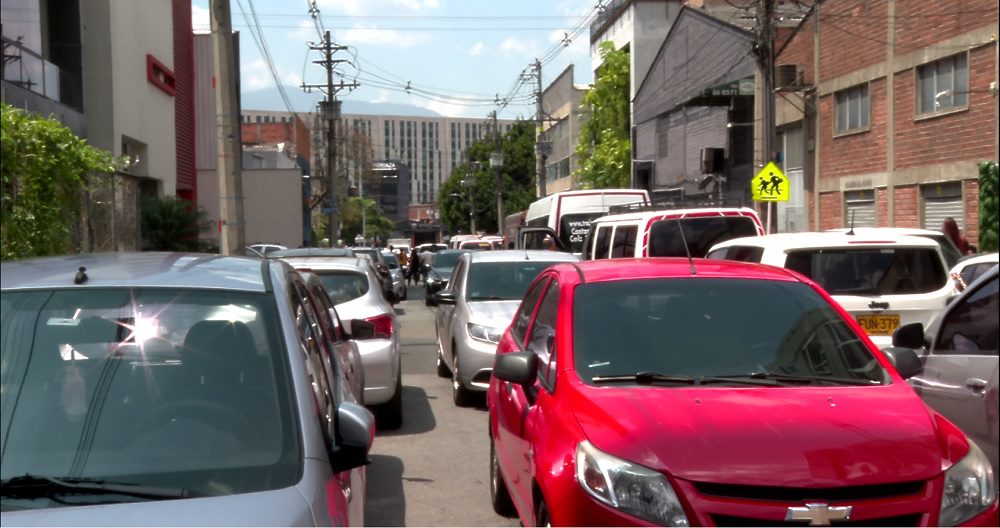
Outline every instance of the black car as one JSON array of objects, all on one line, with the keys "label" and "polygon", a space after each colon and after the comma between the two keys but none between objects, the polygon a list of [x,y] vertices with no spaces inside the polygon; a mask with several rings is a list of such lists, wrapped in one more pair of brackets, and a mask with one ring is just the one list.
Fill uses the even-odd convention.
[{"label": "black car", "polygon": [[425,304],[429,306],[437,305],[434,299],[434,293],[446,288],[454,267],[462,254],[469,252],[466,250],[442,250],[435,253],[429,269],[425,268],[426,276],[425,287],[426,285],[426,295]]}]

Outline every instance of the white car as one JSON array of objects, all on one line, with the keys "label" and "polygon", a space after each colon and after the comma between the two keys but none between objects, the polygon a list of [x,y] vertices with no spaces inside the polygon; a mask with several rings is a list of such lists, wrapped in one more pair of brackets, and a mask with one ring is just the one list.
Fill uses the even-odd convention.
[{"label": "white car", "polygon": [[934,230],[914,228],[894,227],[855,227],[853,228],[842,228],[829,230],[829,232],[848,233],[853,230],[855,235],[870,237],[883,236],[918,236],[928,238],[938,242],[941,248],[944,259],[949,267],[954,266],[963,256],[961,252],[950,238],[942,232]]},{"label": "white car", "polygon": [[1000,258],[998,258],[999,253],[990,253],[967,258],[957,263],[950,271],[950,275],[956,282],[957,287],[960,291],[964,289],[991,268],[1000,264]]},{"label": "white car", "polygon": [[368,339],[356,340],[362,363],[364,384],[363,403],[374,410],[378,421],[379,428],[396,429],[402,425],[401,365],[399,337],[400,325],[395,311],[380,291],[380,281],[365,257],[342,258],[334,257],[302,257],[282,259],[298,270],[311,272],[318,276],[326,288],[345,326],[350,327],[350,320],[363,320],[373,324],[375,328],[375,337]]},{"label": "white car", "polygon": [[876,237],[827,232],[822,233],[790,233],[733,239],[713,246],[707,255],[708,259],[723,259],[762,263],[790,269],[806,276],[819,284],[854,318],[875,344],[881,348],[891,346],[892,332],[901,325],[917,322],[927,325],[946,305],[948,300],[958,292],[949,277],[939,243],[924,237],[906,236],[886,236],[883,232]]}]

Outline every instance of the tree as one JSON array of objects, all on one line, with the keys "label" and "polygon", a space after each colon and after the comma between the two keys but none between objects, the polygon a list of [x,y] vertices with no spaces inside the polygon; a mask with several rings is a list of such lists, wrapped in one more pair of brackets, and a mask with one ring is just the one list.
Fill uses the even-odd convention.
[{"label": "tree", "polygon": [[979,166],[979,251],[985,253],[998,251],[998,231],[1000,229],[1000,186],[998,174],[1000,171],[996,162],[982,162]]},{"label": "tree", "polygon": [[86,187],[86,176],[93,172],[112,173],[121,162],[105,151],[92,147],[55,119],[45,118],[2,103],[0,110],[2,125],[0,135],[0,235],[0,258],[7,259],[63,254],[70,251],[74,232],[81,220],[81,196]]},{"label": "tree", "polygon": [[383,216],[374,200],[357,197],[350,197],[346,200],[342,215],[341,237],[350,244],[356,236],[362,233],[362,219],[366,227],[364,231],[369,239],[377,237],[384,241],[390,237],[395,227],[394,223],[390,219]]},{"label": "tree", "polygon": [[141,219],[141,231],[143,242],[143,250],[152,251],[196,251],[208,249],[207,242],[200,241],[198,237],[200,231],[210,226],[207,213],[187,200],[174,196],[167,196],[159,198],[148,197],[143,200]]},{"label": "tree", "polygon": [[585,188],[629,188],[631,168],[629,88],[630,77],[629,52],[615,49],[613,42],[605,41],[598,46],[603,61],[594,84],[584,96],[583,107],[591,116],[581,127],[580,139],[575,151],[579,160],[579,167],[575,174],[578,182]]},{"label": "tree", "polygon": [[[491,233],[497,229],[496,184],[496,169],[489,167],[489,159],[494,150],[494,136],[490,134],[485,138],[472,144],[467,151],[468,161],[454,168],[450,176],[440,187],[438,201],[442,221],[453,232],[470,232],[470,217],[469,190],[461,184],[463,179],[473,181],[472,194],[475,205],[477,230]],[[501,175],[505,215],[525,209],[535,198],[535,136],[533,122],[519,121],[499,140],[504,158]]]}]

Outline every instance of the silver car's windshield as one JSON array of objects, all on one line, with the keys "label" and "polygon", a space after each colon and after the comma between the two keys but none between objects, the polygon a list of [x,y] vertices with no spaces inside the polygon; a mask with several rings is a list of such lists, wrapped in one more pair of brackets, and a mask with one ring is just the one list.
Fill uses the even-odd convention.
[{"label": "silver car's windshield", "polygon": [[[0,320],[0,393],[3,405],[0,420],[1,481],[27,474],[60,479],[96,479],[131,485],[190,490],[192,495],[222,495],[276,489],[294,484],[301,472],[300,442],[292,410],[290,378],[273,299],[262,294],[182,290],[121,288],[62,291],[3,292]],[[74,493],[67,503],[108,502],[108,497]],[[17,507],[49,507],[48,500],[37,500],[38,505],[17,503]],[[11,507],[11,497],[3,494],[3,507]]]},{"label": "silver car's windshield", "polygon": [[520,260],[504,262],[477,262],[470,265],[466,289],[466,300],[471,301],[510,300],[521,300],[529,286],[542,271],[557,262],[531,261]]}]

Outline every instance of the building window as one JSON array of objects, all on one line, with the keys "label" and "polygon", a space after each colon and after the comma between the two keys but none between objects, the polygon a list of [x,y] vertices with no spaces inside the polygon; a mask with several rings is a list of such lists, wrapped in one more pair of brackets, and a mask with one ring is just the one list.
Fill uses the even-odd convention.
[{"label": "building window", "polygon": [[877,222],[875,196],[875,190],[860,190],[856,191],[844,191],[845,209],[845,225],[852,227],[877,227]]},{"label": "building window", "polygon": [[869,126],[870,102],[868,85],[864,84],[843,90],[835,93],[835,133],[846,133],[867,130]]},{"label": "building window", "polygon": [[917,67],[917,91],[918,95],[917,111],[918,115],[930,114],[964,108],[968,106],[968,90],[969,82],[968,57],[966,53],[963,53]]}]

